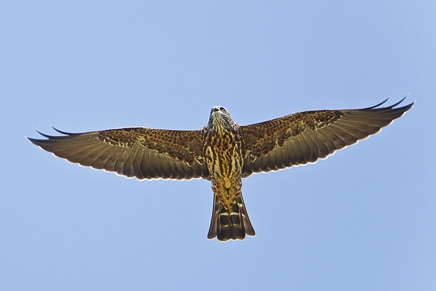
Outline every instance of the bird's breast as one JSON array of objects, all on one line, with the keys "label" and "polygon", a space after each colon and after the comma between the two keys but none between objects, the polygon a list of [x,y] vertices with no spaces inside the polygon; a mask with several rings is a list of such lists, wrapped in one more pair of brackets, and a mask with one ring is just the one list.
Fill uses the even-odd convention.
[{"label": "bird's breast", "polygon": [[241,193],[242,181],[241,175],[243,162],[242,157],[242,145],[240,136],[235,132],[227,132],[224,134],[215,134],[209,133],[205,135],[205,156],[208,168],[211,175],[212,184],[212,188],[215,193],[229,211],[234,201]]},{"label": "bird's breast", "polygon": [[[225,132],[221,134],[215,133],[205,133],[205,156],[208,168],[213,178],[214,177],[225,177],[229,178],[233,176],[240,176],[242,169],[242,151],[241,140],[236,132]],[[227,186],[229,182],[226,182]]]}]

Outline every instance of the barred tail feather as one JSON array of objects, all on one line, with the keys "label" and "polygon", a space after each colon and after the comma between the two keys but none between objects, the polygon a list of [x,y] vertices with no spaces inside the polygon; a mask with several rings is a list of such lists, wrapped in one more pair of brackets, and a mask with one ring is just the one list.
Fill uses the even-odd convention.
[{"label": "barred tail feather", "polygon": [[248,216],[241,193],[234,201],[231,208],[231,211],[228,211],[220,199],[214,194],[214,201],[213,210],[210,228],[208,234],[208,239],[216,238],[221,241],[226,241],[230,239],[244,239],[246,234],[252,236],[256,235]]}]

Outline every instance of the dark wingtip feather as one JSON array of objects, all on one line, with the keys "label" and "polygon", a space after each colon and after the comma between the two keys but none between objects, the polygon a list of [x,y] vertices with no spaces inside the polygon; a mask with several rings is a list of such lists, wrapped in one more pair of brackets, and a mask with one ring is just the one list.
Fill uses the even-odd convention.
[{"label": "dark wingtip feather", "polygon": [[389,99],[390,98],[386,98],[386,99],[378,104],[376,104],[376,105],[361,109],[364,110],[370,110],[378,107],[382,105],[388,101]]},{"label": "dark wingtip feather", "polygon": [[41,132],[37,130],[36,130],[38,133],[44,137],[49,138],[49,139],[54,137],[55,136],[48,135]]},{"label": "dark wingtip feather", "polygon": [[47,140],[45,139],[38,139],[27,137],[26,137],[31,143],[37,146],[41,147]]},{"label": "dark wingtip feather", "polygon": [[31,138],[26,136],[27,140],[36,145],[37,145],[38,141],[38,139]]},{"label": "dark wingtip feather", "polygon": [[[26,137],[30,142],[38,146],[41,146],[46,143],[47,140],[58,138],[55,136],[49,135],[41,132],[37,130],[36,131],[36,132],[47,139],[38,139],[34,138]],[[61,133],[64,133],[62,132],[55,129],[57,131]]]},{"label": "dark wingtip feather", "polygon": [[415,103],[415,101],[403,107],[400,107],[404,109],[404,111],[406,111],[413,107]]},{"label": "dark wingtip feather", "polygon": [[68,132],[62,131],[52,126],[53,129],[59,133],[70,136],[71,135],[76,135],[74,133],[70,133]]},{"label": "dark wingtip feather", "polygon": [[[59,137],[60,136],[55,136],[46,134],[41,132],[37,130],[36,131],[37,133],[44,137],[48,139],[54,139]],[[34,144],[39,145],[42,141],[46,141],[47,140],[39,139],[25,137]],[[59,130],[54,127],[52,128],[57,132],[61,134],[70,136],[71,135],[75,135],[74,133],[70,133]]]},{"label": "dark wingtip feather", "polygon": [[[34,144],[36,144],[41,141],[46,141],[42,139],[37,139],[28,137],[26,136],[27,139]],[[41,132],[37,130],[35,131],[44,137],[49,139],[54,137],[49,135],[48,135]]]},{"label": "dark wingtip feather", "polygon": [[379,107],[382,105],[386,103],[389,99],[390,98],[385,99],[385,100],[378,104],[370,107],[364,108],[361,110],[387,110],[391,109],[404,111],[404,112],[408,110],[413,106],[415,102],[413,102],[409,104],[402,107],[396,108],[395,107],[402,103],[407,97],[409,95],[407,95],[400,100],[392,105],[385,107]]},{"label": "dark wingtip feather", "polygon": [[395,111],[401,111],[402,113],[402,115],[407,111],[414,106],[415,102],[416,101],[412,102],[411,103],[401,107],[395,108],[395,107],[401,103],[406,99],[407,95],[398,102],[387,108],[390,109],[391,109]]},{"label": "dark wingtip feather", "polygon": [[395,107],[401,103],[406,99],[407,95],[406,96],[401,99],[401,100],[394,104],[390,106],[390,108],[394,108]]}]

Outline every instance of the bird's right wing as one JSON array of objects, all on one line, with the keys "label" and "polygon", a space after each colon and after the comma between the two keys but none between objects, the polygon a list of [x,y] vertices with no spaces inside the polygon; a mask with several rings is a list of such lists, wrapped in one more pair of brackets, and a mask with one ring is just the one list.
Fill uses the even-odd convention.
[{"label": "bird's right wing", "polygon": [[186,131],[151,129],[138,127],[79,133],[69,133],[56,130],[64,136],[51,136],[39,133],[48,139],[38,139],[28,138],[32,143],[47,151],[52,152],[55,156],[67,159],[68,161],[82,165],[114,172],[120,175],[142,179],[152,179],[156,178],[173,179],[209,178],[209,173],[203,157],[203,139],[201,131]]},{"label": "bird's right wing", "polygon": [[394,108],[404,100],[387,107],[380,107],[386,100],[378,105],[362,109],[334,110],[309,111],[294,114],[261,123],[245,126],[241,126],[245,150],[244,155],[243,178],[255,172],[262,172],[281,169],[288,167],[314,162],[319,158],[324,158],[336,151],[378,132],[382,128],[401,116],[412,107],[413,103],[402,107]]}]

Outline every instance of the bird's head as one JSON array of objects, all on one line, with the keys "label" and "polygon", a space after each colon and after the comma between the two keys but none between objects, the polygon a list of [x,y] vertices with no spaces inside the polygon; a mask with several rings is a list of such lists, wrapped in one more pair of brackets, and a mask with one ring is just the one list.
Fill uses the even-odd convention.
[{"label": "bird's head", "polygon": [[211,109],[209,121],[207,127],[210,129],[214,129],[218,130],[223,129],[229,130],[233,128],[235,124],[227,110],[222,106],[215,106],[211,108]]}]

